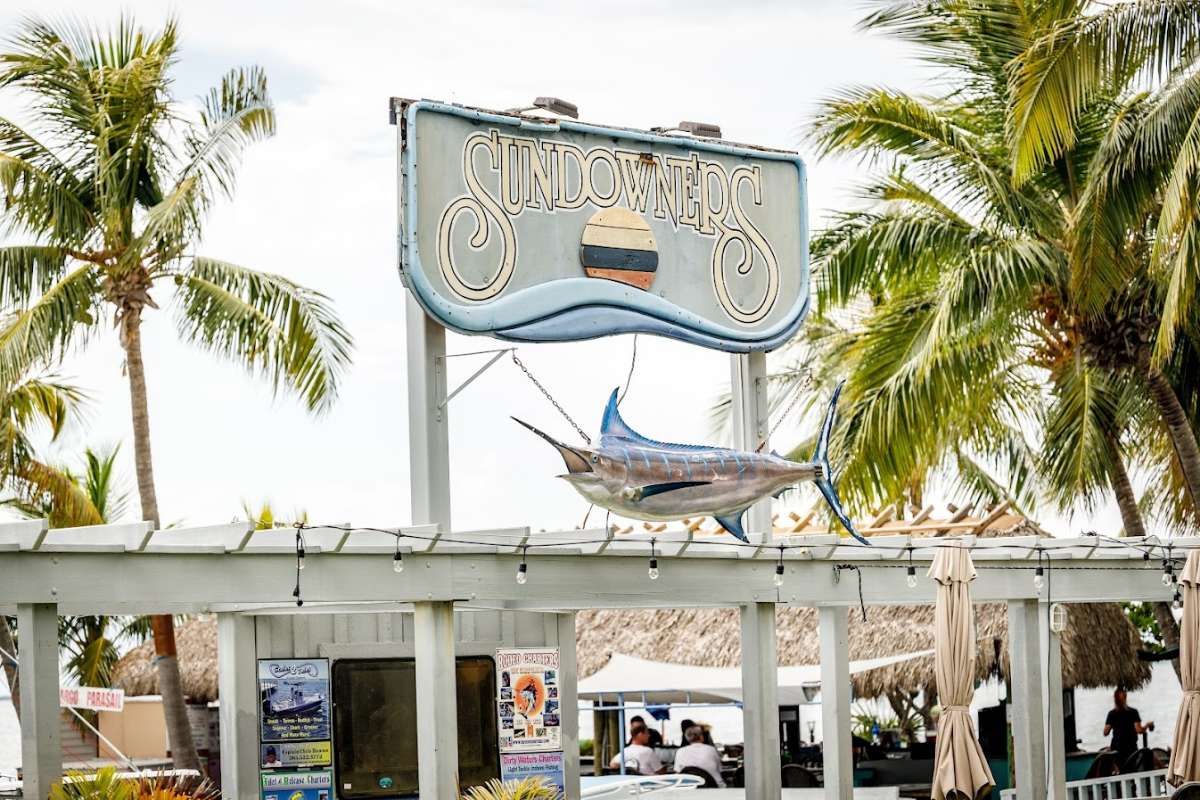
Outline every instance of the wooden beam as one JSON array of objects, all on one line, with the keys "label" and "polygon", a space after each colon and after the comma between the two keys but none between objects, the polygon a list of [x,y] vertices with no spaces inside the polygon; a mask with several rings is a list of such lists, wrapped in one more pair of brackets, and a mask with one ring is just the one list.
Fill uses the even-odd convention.
[{"label": "wooden beam", "polygon": [[454,602],[419,602],[414,604],[414,630],[417,721],[418,776],[420,800],[458,800],[458,739],[454,615]]},{"label": "wooden beam", "polygon": [[851,687],[848,651],[848,608],[822,607],[819,612],[822,723],[824,764],[824,800],[853,800],[853,765],[851,721]]},{"label": "wooden beam", "polygon": [[51,602],[18,605],[20,700],[21,755],[23,770],[23,796],[32,799],[46,798],[62,777],[62,753],[59,690],[59,663],[57,606]]},{"label": "wooden beam", "polygon": [[745,786],[747,798],[779,798],[781,793],[781,773],[776,615],[773,601],[741,605],[741,641],[743,712],[745,744]]},{"label": "wooden beam", "polygon": [[1013,697],[1009,707],[1012,716],[1015,786],[1018,800],[1047,800],[1045,767],[1046,747],[1043,710],[1042,672],[1044,668],[1039,657],[1039,603],[1035,600],[1022,600],[1008,603],[1008,633]]},{"label": "wooden beam", "polygon": [[223,796],[232,800],[257,800],[260,796],[258,761],[260,757],[258,718],[259,695],[256,670],[255,620],[252,616],[221,612],[217,617],[218,672],[219,694],[226,700],[219,705],[220,740],[225,756],[221,761],[221,780]]}]

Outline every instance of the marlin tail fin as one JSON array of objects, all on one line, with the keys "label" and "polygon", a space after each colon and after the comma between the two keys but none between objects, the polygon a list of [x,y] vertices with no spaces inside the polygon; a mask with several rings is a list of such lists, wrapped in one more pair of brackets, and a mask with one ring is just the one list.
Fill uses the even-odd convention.
[{"label": "marlin tail fin", "polygon": [[837,402],[846,381],[839,382],[832,395],[827,412],[820,431],[812,461],[819,467],[819,476],[814,480],[817,487],[842,525],[855,539],[864,544],[870,544],[855,528],[853,522],[845,512],[832,479],[832,468],[828,459],[829,440],[836,415]]}]

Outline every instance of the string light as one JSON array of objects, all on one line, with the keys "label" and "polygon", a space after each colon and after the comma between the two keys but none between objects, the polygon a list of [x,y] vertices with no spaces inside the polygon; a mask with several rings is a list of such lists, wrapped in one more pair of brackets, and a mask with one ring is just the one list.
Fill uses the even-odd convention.
[{"label": "string light", "polygon": [[1161,581],[1163,585],[1169,587],[1175,582],[1175,578],[1173,568],[1173,564],[1169,558],[1163,560],[1163,573],[1161,577]]},{"label": "string light", "polygon": [[785,569],[783,557],[784,557],[784,547],[780,545],[779,552],[779,560],[775,568],[773,583],[776,588],[780,588],[783,586],[784,580]]},{"label": "string light", "polygon": [[1045,583],[1045,574],[1042,562],[1043,553],[1039,547],[1038,552],[1038,566],[1036,567],[1033,579],[1033,584],[1036,591],[1040,593],[1044,587]]},{"label": "string light", "polygon": [[301,570],[305,569],[305,549],[303,537],[300,529],[298,527],[296,534],[296,545],[297,569]]},{"label": "string light", "polygon": [[403,557],[401,552],[399,543],[400,539],[399,535],[396,536],[396,548],[394,553],[392,566],[393,570],[397,575],[404,571],[404,566]]},{"label": "string light", "polygon": [[527,546],[522,546],[522,559],[518,567],[516,575],[516,582],[521,585],[525,585],[528,579],[527,572],[527,565],[526,558]]},{"label": "string light", "polygon": [[909,589],[915,589],[918,584],[915,567],[912,562],[913,549],[910,545],[908,549],[908,558],[909,562],[906,571],[906,583]]},{"label": "string light", "polygon": [[648,576],[650,580],[658,580],[660,573],[658,566],[658,562],[655,551],[656,538],[651,538],[651,553],[649,561]]},{"label": "string light", "polygon": [[1176,588],[1173,599],[1172,605],[1175,610],[1182,610],[1184,606],[1184,602],[1180,590]]}]

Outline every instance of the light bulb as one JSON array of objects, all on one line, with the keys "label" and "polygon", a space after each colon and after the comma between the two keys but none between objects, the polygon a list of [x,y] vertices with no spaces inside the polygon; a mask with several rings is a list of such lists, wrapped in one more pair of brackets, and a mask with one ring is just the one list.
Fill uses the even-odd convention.
[{"label": "light bulb", "polygon": [[301,570],[305,569],[305,551],[303,547],[300,547],[297,552],[297,568]]},{"label": "light bulb", "polygon": [[915,567],[910,566],[907,568],[906,583],[909,589],[915,589],[918,584]]},{"label": "light bulb", "polygon": [[398,574],[402,573],[404,570],[404,565],[402,555],[398,550],[393,557],[393,571]]},{"label": "light bulb", "polygon": [[648,576],[650,580],[657,580],[660,575],[657,558],[651,558],[649,561]]},{"label": "light bulb", "polygon": [[521,585],[527,584],[527,564],[523,561],[519,564],[516,576],[516,582]]},{"label": "light bulb", "polygon": [[1033,583],[1036,590],[1040,592],[1044,587],[1045,583],[1044,572],[1044,568],[1040,566],[1036,568],[1033,579]]},{"label": "light bulb", "polygon": [[1169,570],[1164,571],[1161,578],[1162,585],[1167,586],[1171,586],[1174,580],[1173,573]]},{"label": "light bulb", "polygon": [[779,588],[783,586],[785,569],[783,564],[781,563],[776,565],[775,572],[773,579],[773,583],[776,588]]},{"label": "light bulb", "polygon": [[1174,596],[1172,605],[1174,609],[1178,610],[1182,610],[1184,606],[1183,598],[1179,591],[1176,591]]}]

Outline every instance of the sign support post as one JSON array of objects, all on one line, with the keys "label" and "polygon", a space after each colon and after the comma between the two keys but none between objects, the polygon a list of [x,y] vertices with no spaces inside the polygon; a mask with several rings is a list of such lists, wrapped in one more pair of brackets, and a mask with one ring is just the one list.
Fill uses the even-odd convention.
[{"label": "sign support post", "polygon": [[414,631],[418,742],[418,779],[420,800],[457,800],[459,790],[458,771],[458,740],[454,617],[453,602],[423,601],[414,603]]},{"label": "sign support post", "polygon": [[[761,352],[731,355],[731,406],[734,448],[750,452],[756,450],[761,443],[768,450],[769,418],[769,408],[767,390],[766,354]],[[760,542],[770,540],[772,533],[771,497],[767,497],[747,510],[747,529],[749,533],[758,536]]]},{"label": "sign support post", "polygon": [[425,314],[418,303],[409,295],[406,300],[407,370],[409,425],[410,486],[413,523],[418,524],[436,523],[443,534],[451,530],[448,423],[449,407],[439,408],[440,399],[446,395],[446,331],[440,324]]}]

